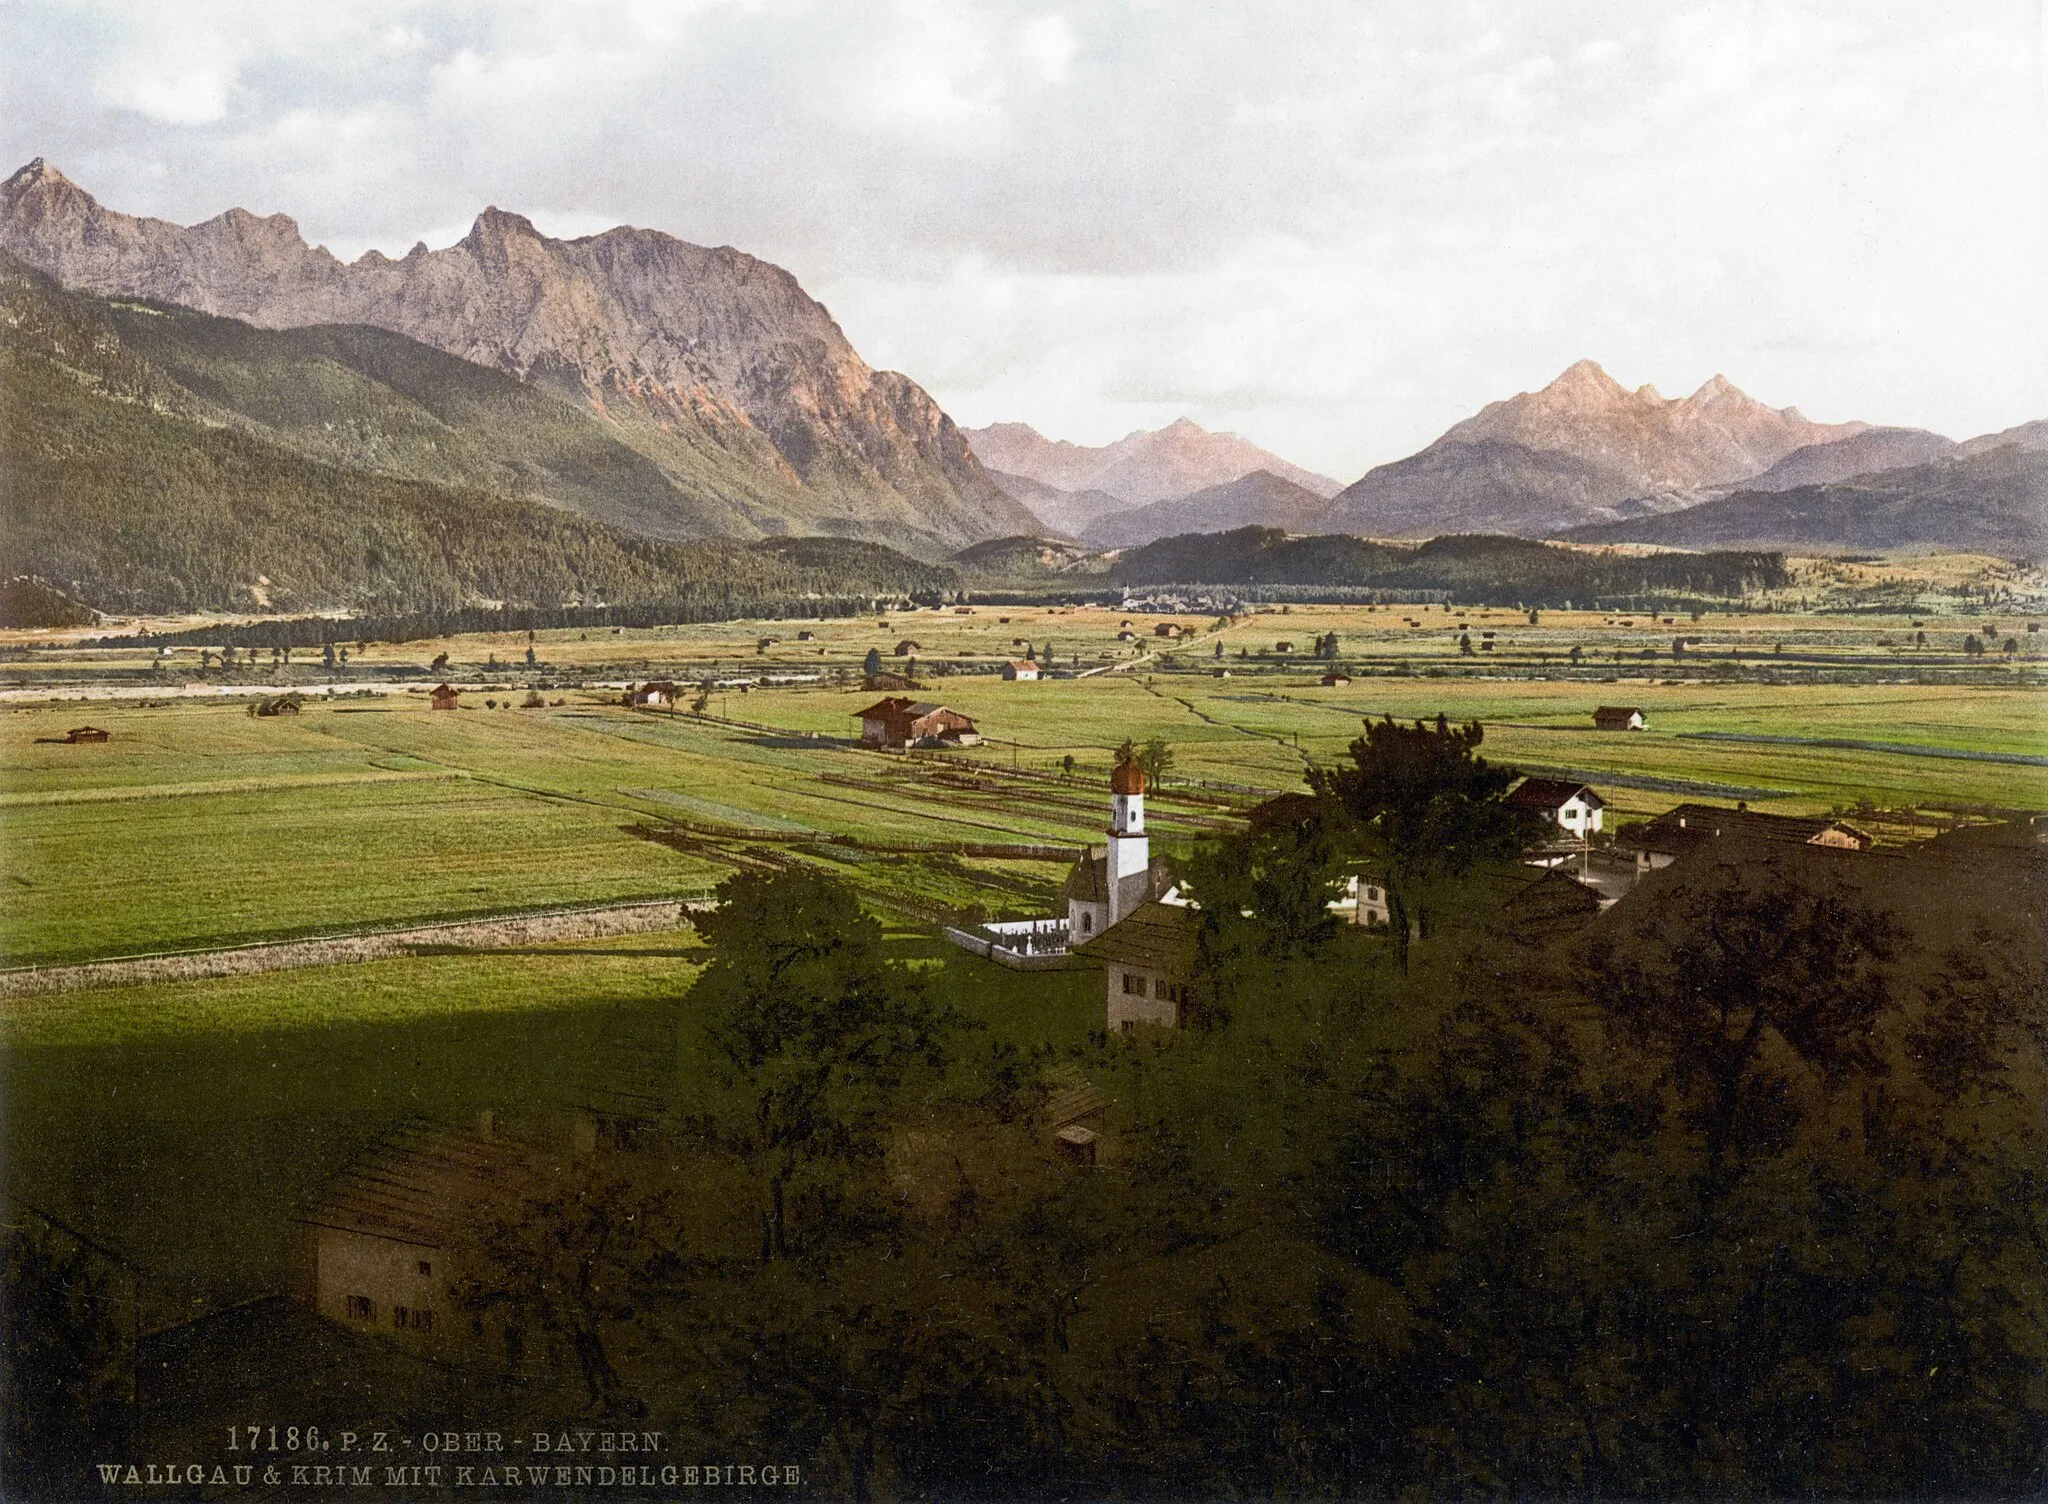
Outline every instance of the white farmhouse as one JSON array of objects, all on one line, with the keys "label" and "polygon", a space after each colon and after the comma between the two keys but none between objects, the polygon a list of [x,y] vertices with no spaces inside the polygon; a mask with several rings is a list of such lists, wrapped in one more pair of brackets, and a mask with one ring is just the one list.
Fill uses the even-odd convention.
[{"label": "white farmhouse", "polygon": [[1507,798],[1509,807],[1535,812],[1556,827],[1560,836],[1582,842],[1602,830],[1604,802],[1589,786],[1565,780],[1532,777],[1524,780]]}]

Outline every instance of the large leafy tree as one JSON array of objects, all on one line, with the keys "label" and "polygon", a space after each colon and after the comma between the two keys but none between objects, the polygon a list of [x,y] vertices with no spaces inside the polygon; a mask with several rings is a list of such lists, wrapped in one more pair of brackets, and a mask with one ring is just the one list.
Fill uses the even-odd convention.
[{"label": "large leafy tree", "polygon": [[1675,921],[1638,929],[1601,948],[1591,989],[1621,1032],[1660,1061],[1703,1145],[1702,1197],[1709,1207],[1725,1187],[1745,1136],[1767,1141],[1784,1132],[1787,1071],[1796,1064],[1838,1083],[1851,1073],[1881,1070],[1876,1023],[1890,1001],[1886,965],[1893,952],[1891,928],[1880,914],[1835,891],[1792,880],[1767,866],[1729,866],[1689,892],[1685,914]]},{"label": "large leafy tree", "polygon": [[1366,723],[1364,734],[1350,744],[1351,767],[1312,768],[1308,778],[1316,793],[1338,808],[1350,837],[1383,876],[1399,963],[1405,972],[1412,929],[1427,930],[1432,903],[1445,886],[1481,862],[1515,857],[1530,837],[1530,819],[1507,804],[1505,795],[1517,776],[1512,769],[1493,766],[1479,753],[1484,731],[1478,722],[1454,727],[1440,714],[1433,726],[1420,721],[1406,726],[1388,718]]},{"label": "large leafy tree", "polygon": [[821,1209],[833,1199],[826,1172],[878,1164],[892,1096],[913,1072],[942,1070],[961,1018],[948,1006],[935,1002],[910,970],[885,958],[880,925],[862,911],[852,890],[827,875],[800,872],[739,873],[720,886],[717,906],[697,921],[713,957],[695,987],[718,1093],[704,1118],[718,1140],[754,1168],[763,1186],[762,1255],[765,1262],[791,1252],[789,1198],[793,1187],[808,1190]]}]

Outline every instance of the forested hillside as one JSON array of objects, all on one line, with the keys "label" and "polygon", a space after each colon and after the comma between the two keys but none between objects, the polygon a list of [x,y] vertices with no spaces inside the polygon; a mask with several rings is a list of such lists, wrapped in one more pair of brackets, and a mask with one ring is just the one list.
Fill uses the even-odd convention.
[{"label": "forested hillside", "polygon": [[1566,548],[1522,539],[1487,535],[1446,536],[1411,548],[1340,535],[1291,537],[1280,529],[1251,527],[1220,534],[1188,534],[1155,542],[1124,555],[1114,573],[1122,582],[1370,587],[1391,590],[1445,590],[1464,600],[1544,605],[1672,594],[1726,597],[1786,583],[1782,556],[1760,552],[1624,554]]},{"label": "forested hillside", "polygon": [[763,599],[818,590],[903,592],[940,586],[953,576],[879,548],[816,540],[798,556],[732,543],[673,543],[637,536],[530,498],[546,490],[614,499],[618,509],[659,502],[662,474],[559,399],[380,331],[343,328],[274,333],[194,315],[65,294],[37,272],[6,262],[0,277],[0,577],[37,576],[100,611],[341,610],[389,616],[503,602],[521,605]]}]

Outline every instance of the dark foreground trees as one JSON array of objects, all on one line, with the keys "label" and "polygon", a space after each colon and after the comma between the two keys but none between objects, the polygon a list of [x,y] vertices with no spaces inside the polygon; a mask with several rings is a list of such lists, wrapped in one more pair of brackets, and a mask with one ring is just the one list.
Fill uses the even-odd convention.
[{"label": "dark foreground trees", "polygon": [[[1321,925],[1313,904],[1328,852],[1298,833],[1252,847],[1238,882],[1296,898],[1294,919],[1247,932],[1211,1026],[1154,1039],[1101,1040],[1066,1061],[1116,1102],[1101,1164],[1084,1169],[1058,1156],[1038,1118],[1040,1062],[952,1029],[934,1002],[981,974],[961,961],[917,987],[844,894],[819,878],[762,878],[737,891],[753,919],[709,928],[715,960],[688,1007],[715,1026],[730,1092],[709,1136],[614,1160],[619,1172],[683,1186],[671,1266],[632,1276],[676,1314],[674,1342],[609,1340],[615,1395],[704,1454],[795,1456],[816,1488],[848,1496],[960,1497],[1485,1494],[1945,1496],[2040,1493],[2048,1434],[2048,1140],[2041,949],[2031,921],[1951,947],[1810,863],[1706,866],[1648,907],[1542,945],[1512,926],[1469,925],[1420,943],[1405,975],[1385,938]],[[769,1182],[808,1189],[777,1240]]]}]

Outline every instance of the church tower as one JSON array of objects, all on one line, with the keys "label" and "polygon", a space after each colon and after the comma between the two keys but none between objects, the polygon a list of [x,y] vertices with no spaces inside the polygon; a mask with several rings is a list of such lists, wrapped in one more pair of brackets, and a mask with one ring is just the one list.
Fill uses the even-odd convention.
[{"label": "church tower", "polygon": [[1149,846],[1144,825],[1145,775],[1133,760],[1118,763],[1112,775],[1112,819],[1108,834],[1106,881],[1110,926],[1149,897]]}]

